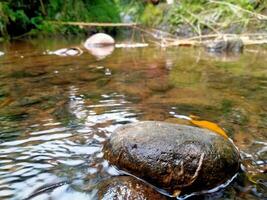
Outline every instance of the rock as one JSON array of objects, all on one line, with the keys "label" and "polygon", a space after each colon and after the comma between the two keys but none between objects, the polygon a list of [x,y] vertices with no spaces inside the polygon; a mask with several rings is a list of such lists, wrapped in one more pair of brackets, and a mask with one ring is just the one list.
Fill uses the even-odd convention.
[{"label": "rock", "polygon": [[243,51],[244,46],[243,42],[240,38],[236,37],[219,37],[213,41],[209,42],[206,43],[205,46],[207,50],[207,51],[212,52],[230,52],[239,53]]},{"label": "rock", "polygon": [[146,82],[148,83],[146,83],[149,89],[156,92],[165,92],[171,89],[172,87],[170,83],[168,81],[168,77],[156,77],[158,78],[151,79]]},{"label": "rock", "polygon": [[64,48],[53,51],[50,51],[46,52],[50,55],[66,56],[73,56],[80,55],[82,54],[82,50],[78,48],[74,47],[72,48]]},{"label": "rock", "polygon": [[117,176],[104,181],[99,185],[98,198],[100,200],[115,200],[119,199],[128,200],[167,200],[167,197],[166,197],[159,193],[150,186],[146,184],[141,181],[134,178],[130,176]]},{"label": "rock", "polygon": [[95,34],[90,37],[85,41],[84,46],[87,50],[90,47],[95,46],[93,47],[98,46],[106,46],[113,45],[115,44],[115,40],[110,36],[106,34],[102,33],[98,33],[96,34]]},{"label": "rock", "polygon": [[235,175],[239,169],[240,164],[238,151],[230,140],[224,138],[219,135],[208,130],[184,125],[180,125],[163,122],[151,121],[143,121],[122,126],[114,132],[104,146],[104,156],[111,164],[115,165],[122,170],[126,171],[150,183],[159,188],[164,189],[172,194],[177,190],[181,190],[186,193],[191,192],[211,189],[225,182]]},{"label": "rock", "polygon": [[[179,37],[193,37],[194,35],[194,31],[192,27],[190,25],[186,24],[179,24],[181,25],[177,25],[177,27],[175,31],[175,35]],[[164,29],[167,30],[169,29]]]},{"label": "rock", "polygon": [[0,56],[2,56],[6,53],[0,51]]},{"label": "rock", "polygon": [[114,47],[115,41],[112,37],[106,34],[102,33],[97,33],[90,37],[85,41],[84,46],[89,52],[99,60],[103,59],[114,51]]}]

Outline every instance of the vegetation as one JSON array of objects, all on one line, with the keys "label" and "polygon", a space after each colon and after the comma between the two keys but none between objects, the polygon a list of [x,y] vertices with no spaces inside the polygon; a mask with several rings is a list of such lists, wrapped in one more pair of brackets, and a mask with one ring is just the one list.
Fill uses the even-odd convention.
[{"label": "vegetation", "polygon": [[50,21],[77,22],[110,22],[131,21],[138,22],[147,27],[156,27],[180,36],[191,36],[208,34],[213,33],[233,33],[256,32],[262,32],[267,30],[267,16],[263,15],[267,12],[267,1],[261,0],[227,0],[223,1],[213,0],[190,0],[174,1],[174,5],[169,5],[163,0],[156,6],[144,0],[50,0],[2,0],[0,3],[0,37],[11,38],[26,34],[34,35],[42,33],[46,35],[53,34],[74,35],[89,32],[77,26],[72,26],[55,24],[51,24]]},{"label": "vegetation", "polygon": [[251,30],[258,31],[259,29],[263,29],[267,30],[267,21],[267,17],[259,14],[261,12],[265,10],[267,5],[264,1],[238,0],[239,1],[233,0],[220,1],[206,0],[199,1],[193,0],[184,0],[180,5],[173,8],[168,16],[168,20],[173,31],[176,27],[177,32],[181,31],[180,27],[184,28],[186,25],[189,29],[189,30],[195,34],[200,35],[207,33],[238,33],[247,32]]},{"label": "vegetation", "polygon": [[50,21],[58,20],[59,21],[74,21],[97,22],[119,22],[120,20],[119,9],[116,3],[112,0],[8,0],[0,2],[0,36],[7,38],[11,36],[12,37],[28,33],[32,34],[39,33],[52,34],[59,33],[67,35],[86,32],[84,30],[78,27],[68,26],[51,25]]},{"label": "vegetation", "polygon": [[211,0],[184,0],[178,1],[172,5],[160,4],[157,7],[149,5],[138,9],[143,12],[136,18],[144,24],[151,26],[156,26],[174,34],[183,36],[198,35],[214,33],[216,34],[221,33],[237,33],[267,31],[267,16],[263,15],[267,12],[267,1],[261,0],[227,0],[223,1]]}]

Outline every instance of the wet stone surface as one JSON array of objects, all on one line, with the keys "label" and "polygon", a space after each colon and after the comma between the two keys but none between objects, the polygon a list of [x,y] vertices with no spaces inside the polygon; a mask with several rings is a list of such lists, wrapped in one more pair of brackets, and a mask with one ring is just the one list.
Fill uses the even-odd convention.
[{"label": "wet stone surface", "polygon": [[103,182],[99,184],[98,188],[99,190],[98,195],[98,199],[101,200],[115,200],[119,199],[128,200],[167,200],[168,198],[157,192],[155,189],[139,180],[130,176],[117,176],[104,181]]},{"label": "wet stone surface", "polygon": [[225,182],[237,173],[239,166],[239,153],[232,143],[228,140],[208,130],[182,125],[178,125],[169,123],[153,121],[144,121],[123,126],[115,131],[105,145],[104,150],[105,158],[109,160],[111,164],[115,165],[121,169],[126,171],[158,187],[166,190],[172,194],[178,189],[187,192],[191,192],[211,189]]}]

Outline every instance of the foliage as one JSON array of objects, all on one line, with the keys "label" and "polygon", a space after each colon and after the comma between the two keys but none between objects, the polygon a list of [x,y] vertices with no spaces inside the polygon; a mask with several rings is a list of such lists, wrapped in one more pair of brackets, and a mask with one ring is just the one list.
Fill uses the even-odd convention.
[{"label": "foliage", "polygon": [[199,1],[195,0],[184,0],[174,6],[170,9],[170,13],[167,18],[167,22],[168,21],[173,31],[174,31],[179,27],[186,25],[190,27],[191,31],[199,35],[204,34],[208,32],[219,33],[239,33],[247,31],[247,29],[256,28],[260,27],[263,23],[263,21],[259,20],[257,14],[266,8],[264,1],[242,0],[229,0],[223,1],[203,0]]},{"label": "foliage", "polygon": [[0,36],[5,37],[12,37],[29,32],[32,34],[40,33],[53,34],[57,33],[66,34],[76,34],[85,32],[84,30],[78,27],[53,25],[48,22],[57,20],[64,21],[72,21],[95,22],[119,22],[120,20],[119,9],[116,3],[112,0],[7,0],[0,3]]},{"label": "foliage", "polygon": [[9,20],[7,15],[6,14],[6,4],[0,2],[0,35],[6,36],[7,35],[6,24],[7,24]]},{"label": "foliage", "polygon": [[[129,5],[132,5],[126,10],[133,10],[137,11],[134,13],[135,19],[145,25],[160,27],[164,27],[164,30],[179,34],[184,31],[190,32],[194,35],[200,35],[210,33],[240,33],[255,29],[255,31],[267,29],[266,19],[262,20],[258,15],[262,12],[267,10],[267,1],[261,0],[227,0],[223,1],[215,0],[184,0],[180,1],[176,0],[173,5],[167,5],[162,3],[157,6],[152,6],[152,4],[137,3],[128,0]],[[168,30],[165,28],[168,27]]]},{"label": "foliage", "polygon": [[154,26],[160,23],[163,17],[163,11],[157,7],[152,5],[153,4],[148,4],[145,8],[143,14],[141,16],[140,20],[142,24],[150,26]]},{"label": "foliage", "polygon": [[76,26],[62,26],[49,23],[49,21],[71,21],[94,22],[120,22],[122,15],[122,20],[138,22],[146,26],[159,27],[164,27],[164,30],[178,34],[182,31],[192,33],[192,35],[200,35],[210,33],[238,33],[245,32],[252,29],[259,30],[267,30],[267,26],[266,19],[263,20],[257,15],[263,12],[267,13],[267,1],[263,0],[227,0],[223,1],[215,0],[176,0],[173,5],[167,5],[164,0],[157,6],[153,5],[147,0],[52,0],[0,0],[0,37],[14,37],[27,33],[39,35],[41,33],[50,34],[75,35],[87,32]]}]

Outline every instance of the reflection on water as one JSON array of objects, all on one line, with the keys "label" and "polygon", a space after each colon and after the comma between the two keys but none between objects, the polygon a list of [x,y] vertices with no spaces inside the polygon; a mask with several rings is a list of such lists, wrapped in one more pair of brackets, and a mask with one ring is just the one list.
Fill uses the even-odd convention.
[{"label": "reflection on water", "polygon": [[63,57],[46,53],[48,49],[60,49],[76,44],[70,44],[63,41],[56,41],[52,43],[30,41],[0,46],[5,55],[0,57],[0,199],[9,199],[20,200],[29,196],[45,187],[56,185],[52,189],[39,193],[31,199],[94,199],[97,195],[97,187],[100,182],[111,176],[118,175],[118,171],[103,160],[102,145],[114,129],[124,124],[142,120],[157,120],[175,123],[187,123],[187,121],[174,117],[172,113],[188,116],[195,115],[205,120],[214,122],[224,129],[241,151],[245,173],[239,174],[235,181],[228,187],[218,192],[210,194],[190,197],[189,199],[265,199],[267,188],[267,111],[266,107],[267,97],[267,79],[266,56],[260,53],[246,53],[234,59],[222,59],[208,55],[199,49],[170,49],[166,50],[157,48],[115,49],[111,55],[100,61],[87,53],[75,57],[67,55]]},{"label": "reflection on water", "polygon": [[90,46],[86,47],[89,52],[99,60],[101,60],[105,58],[111,54],[114,50],[114,46],[113,45],[109,45],[107,46]]}]

